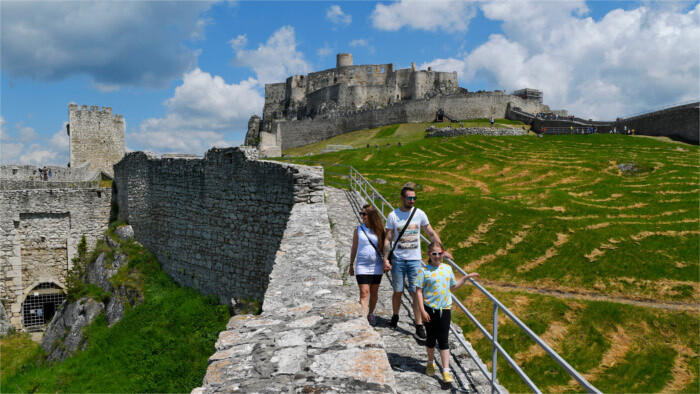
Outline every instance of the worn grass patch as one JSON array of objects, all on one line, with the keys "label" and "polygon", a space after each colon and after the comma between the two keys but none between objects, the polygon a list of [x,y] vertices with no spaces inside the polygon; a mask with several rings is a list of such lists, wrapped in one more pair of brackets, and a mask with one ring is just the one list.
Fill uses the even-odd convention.
[{"label": "worn grass patch", "polygon": [[[479,272],[485,281],[509,285],[513,292],[493,292],[538,334],[548,338],[553,348],[604,392],[697,391],[700,345],[700,328],[697,307],[700,303],[700,192],[700,152],[697,146],[670,144],[660,140],[616,135],[573,135],[538,138],[533,136],[511,137],[466,136],[450,138],[417,139],[401,147],[360,149],[310,157],[315,160],[353,166],[368,179],[384,179],[387,183],[373,185],[391,204],[399,205],[399,191],[406,182],[415,182],[418,198],[416,205],[426,211],[434,227],[438,227],[442,241],[460,265]],[[498,334],[504,345],[545,392],[581,390],[557,364],[532,347],[533,342],[504,320]],[[489,322],[493,306],[476,293],[462,292],[458,294],[483,322]],[[491,360],[491,345],[459,314],[455,315],[484,361]],[[499,377],[512,392],[529,391],[503,360],[499,361]],[[571,299],[515,292],[519,286],[563,293]],[[678,311],[627,305],[620,303],[637,301],[682,307]],[[578,294],[593,294],[609,302],[576,299]]]}]

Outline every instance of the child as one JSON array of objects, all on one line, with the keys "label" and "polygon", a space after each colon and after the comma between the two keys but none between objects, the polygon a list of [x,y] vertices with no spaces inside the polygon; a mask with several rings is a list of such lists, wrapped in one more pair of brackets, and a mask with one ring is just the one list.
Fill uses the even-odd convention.
[{"label": "child", "polygon": [[471,273],[456,281],[450,265],[441,263],[444,255],[444,246],[439,242],[433,242],[428,245],[429,264],[420,271],[416,279],[416,294],[421,313],[427,332],[426,347],[428,358],[426,373],[431,376],[435,373],[434,350],[436,340],[439,344],[443,370],[443,381],[451,384],[454,380],[449,367],[449,351],[448,338],[451,319],[451,292],[459,288],[470,278],[479,278],[479,273]]}]

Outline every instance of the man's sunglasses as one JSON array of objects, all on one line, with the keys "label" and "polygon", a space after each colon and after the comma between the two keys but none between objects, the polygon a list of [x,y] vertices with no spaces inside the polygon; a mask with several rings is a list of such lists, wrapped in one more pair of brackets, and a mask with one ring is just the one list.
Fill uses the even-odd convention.
[{"label": "man's sunglasses", "polygon": [[417,197],[413,196],[411,197],[404,197],[406,200],[411,201],[416,201],[417,199]]},{"label": "man's sunglasses", "polygon": [[362,216],[367,216],[367,213],[365,212],[360,212],[359,215]]}]

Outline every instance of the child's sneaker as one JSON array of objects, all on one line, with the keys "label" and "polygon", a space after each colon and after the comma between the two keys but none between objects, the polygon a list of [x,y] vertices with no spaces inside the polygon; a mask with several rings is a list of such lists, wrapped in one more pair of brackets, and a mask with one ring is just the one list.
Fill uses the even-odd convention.
[{"label": "child's sneaker", "polygon": [[426,367],[426,374],[429,376],[433,376],[435,373],[436,372],[435,363],[428,363]]},{"label": "child's sneaker", "polygon": [[447,370],[443,372],[443,381],[446,383],[453,383],[454,381],[454,379],[451,373],[451,371]]},{"label": "child's sneaker", "polygon": [[375,315],[371,314],[369,314],[368,317],[368,321],[371,326],[375,326],[377,322],[376,323],[376,319]]}]

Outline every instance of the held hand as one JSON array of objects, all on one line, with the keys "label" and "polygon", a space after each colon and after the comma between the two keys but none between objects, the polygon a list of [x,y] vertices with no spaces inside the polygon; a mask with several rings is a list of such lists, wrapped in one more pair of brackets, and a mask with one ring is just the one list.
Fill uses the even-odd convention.
[{"label": "held hand", "polygon": [[423,322],[430,322],[430,318],[429,314],[425,311],[422,311],[421,313]]},{"label": "held hand", "polygon": [[354,266],[352,265],[350,265],[349,270],[349,276],[355,276]]},{"label": "held hand", "polygon": [[384,271],[385,273],[391,270],[391,266],[392,267],[388,259],[385,258],[384,261]]},{"label": "held hand", "polygon": [[475,272],[476,273],[471,273],[467,275],[468,278],[472,278],[475,279],[480,278],[480,274],[479,274]]}]

